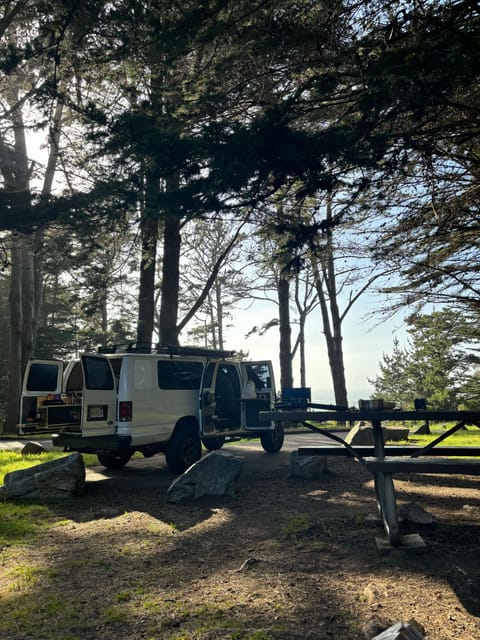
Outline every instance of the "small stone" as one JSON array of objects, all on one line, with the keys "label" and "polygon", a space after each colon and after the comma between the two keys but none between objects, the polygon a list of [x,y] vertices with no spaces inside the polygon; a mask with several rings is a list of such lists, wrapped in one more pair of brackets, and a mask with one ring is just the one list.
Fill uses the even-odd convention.
[{"label": "small stone", "polygon": [[241,572],[248,569],[257,564],[261,561],[253,557],[248,557],[237,570],[237,572]]}]

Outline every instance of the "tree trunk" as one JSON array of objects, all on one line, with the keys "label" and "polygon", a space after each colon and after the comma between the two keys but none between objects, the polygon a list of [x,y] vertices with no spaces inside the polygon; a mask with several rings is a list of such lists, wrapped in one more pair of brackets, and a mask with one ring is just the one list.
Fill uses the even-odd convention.
[{"label": "tree trunk", "polygon": [[181,225],[181,217],[174,213],[169,213],[165,216],[164,229],[164,249],[162,275],[162,284],[161,303],[159,329],[160,344],[165,345],[178,345],[179,341],[179,329],[177,325],[178,319],[179,277],[180,269],[179,265],[180,259],[181,237],[180,231]]},{"label": "tree trunk", "polygon": [[222,287],[218,279],[217,279],[215,283],[216,312],[216,321],[214,326],[213,324],[213,331],[214,335],[218,336],[218,346],[222,351],[224,348],[223,323],[224,318],[223,315],[222,290]]},{"label": "tree trunk", "polygon": [[138,302],[137,342],[151,344],[154,328],[154,315],[155,283],[158,231],[158,204],[159,182],[158,176],[152,172],[147,174],[146,179],[145,201],[144,210],[140,224],[141,242],[141,253]]},{"label": "tree trunk", "polygon": [[341,319],[338,312],[338,307],[336,299],[336,292],[332,282],[327,285],[329,293],[329,303],[327,300],[324,289],[326,285],[325,276],[329,276],[324,272],[322,277],[315,258],[312,256],[311,261],[320,307],[322,318],[323,330],[325,337],[335,399],[335,404],[343,406],[348,406],[344,366],[341,327]]},{"label": "tree trunk", "polygon": [[22,253],[19,237],[13,239],[11,254],[12,265],[10,279],[9,302],[10,321],[9,328],[8,382],[7,409],[5,428],[5,433],[14,433],[19,413],[19,400],[21,392],[22,350],[22,333],[23,319],[22,296]]},{"label": "tree trunk", "polygon": [[292,361],[291,354],[291,332],[289,306],[290,300],[290,288],[288,278],[280,276],[277,285],[279,308],[279,327],[280,339],[279,346],[280,368],[280,381],[281,389],[289,388],[293,387]]}]

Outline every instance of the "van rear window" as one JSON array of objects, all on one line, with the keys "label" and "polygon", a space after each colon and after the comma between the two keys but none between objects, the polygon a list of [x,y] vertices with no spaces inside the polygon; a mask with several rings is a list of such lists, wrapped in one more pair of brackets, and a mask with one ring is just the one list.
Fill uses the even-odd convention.
[{"label": "van rear window", "polygon": [[26,388],[29,391],[36,391],[55,392],[57,388],[57,382],[59,369],[59,365],[55,364],[32,363],[30,367]]},{"label": "van rear window", "polygon": [[200,388],[203,370],[203,363],[199,362],[194,362],[170,360],[159,360],[157,364],[158,382],[160,388],[170,390],[199,390]]},{"label": "van rear window", "polygon": [[85,372],[85,383],[87,389],[108,390],[114,389],[114,382],[111,369],[107,361],[102,358],[84,356],[82,359]]}]

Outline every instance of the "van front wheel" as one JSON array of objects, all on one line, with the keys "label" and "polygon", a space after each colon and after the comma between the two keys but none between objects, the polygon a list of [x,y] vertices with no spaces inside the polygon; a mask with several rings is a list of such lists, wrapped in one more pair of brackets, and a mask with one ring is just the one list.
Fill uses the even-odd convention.
[{"label": "van front wheel", "polygon": [[225,437],[221,436],[216,437],[207,437],[202,439],[204,447],[210,451],[218,450],[224,445],[225,441]]},{"label": "van front wheel", "polygon": [[189,467],[201,458],[201,441],[197,430],[193,427],[184,426],[177,429],[173,434],[166,448],[165,455],[168,468],[173,473],[178,474],[182,473]]},{"label": "van front wheel", "polygon": [[97,458],[100,464],[108,469],[117,470],[123,468],[129,461],[131,457],[132,453],[129,451],[124,452],[108,451],[103,451],[101,452],[97,452]]}]

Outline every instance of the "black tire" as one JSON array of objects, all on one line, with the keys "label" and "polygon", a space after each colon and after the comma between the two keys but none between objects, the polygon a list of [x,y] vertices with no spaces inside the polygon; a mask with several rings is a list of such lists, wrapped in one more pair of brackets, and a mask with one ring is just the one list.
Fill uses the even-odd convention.
[{"label": "black tire", "polygon": [[168,468],[173,473],[178,474],[182,473],[189,467],[201,458],[202,449],[201,442],[198,432],[195,427],[184,426],[176,429],[171,438],[166,448],[165,455]]},{"label": "black tire", "polygon": [[284,441],[284,431],[282,423],[276,421],[274,430],[262,432],[260,436],[261,443],[264,450],[269,453],[277,453],[282,448]]},{"label": "black tire", "polygon": [[97,458],[100,464],[105,467],[109,469],[114,470],[122,469],[129,461],[133,453],[129,451],[103,451],[101,452],[97,452]]},{"label": "black tire", "polygon": [[212,437],[204,438],[203,437],[202,442],[205,448],[210,451],[217,450],[223,446],[225,442],[225,437],[221,436],[216,437]]}]

